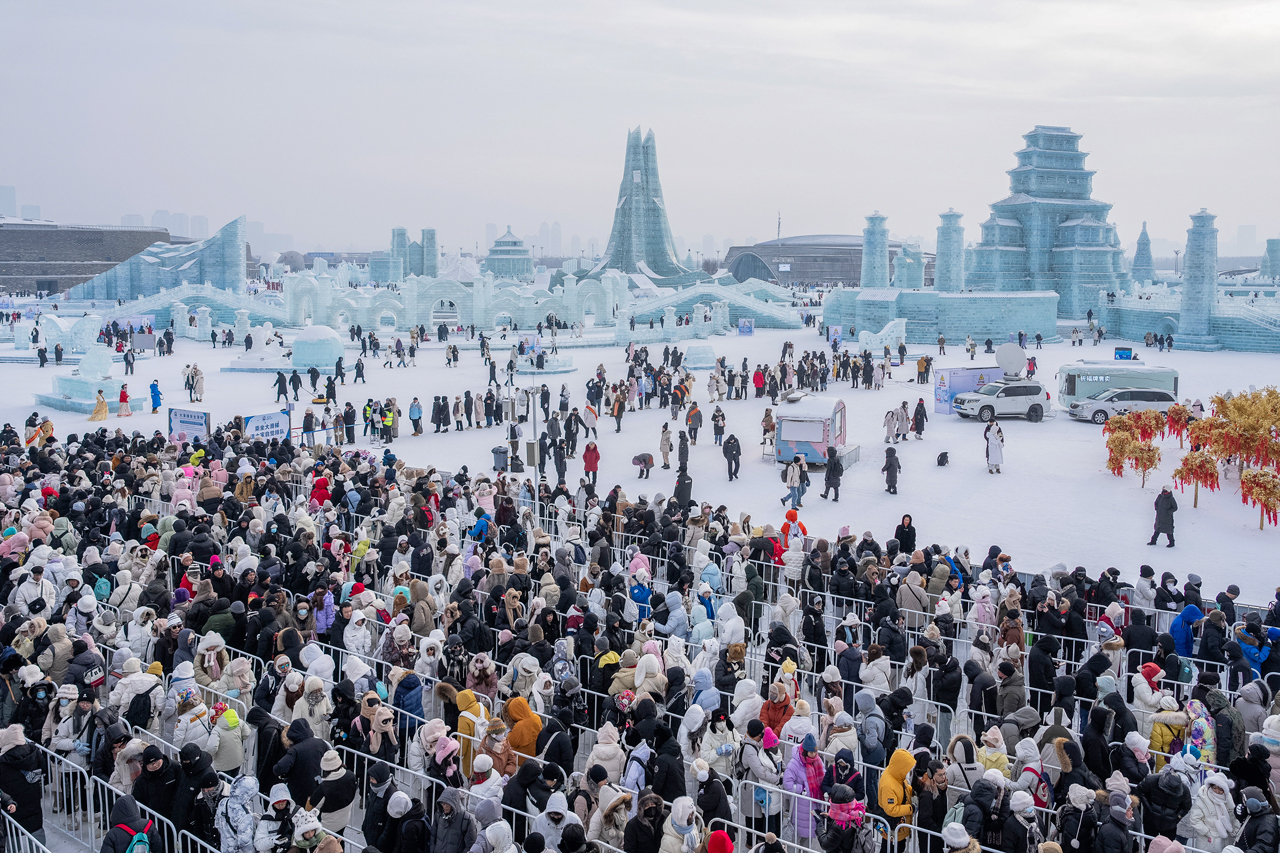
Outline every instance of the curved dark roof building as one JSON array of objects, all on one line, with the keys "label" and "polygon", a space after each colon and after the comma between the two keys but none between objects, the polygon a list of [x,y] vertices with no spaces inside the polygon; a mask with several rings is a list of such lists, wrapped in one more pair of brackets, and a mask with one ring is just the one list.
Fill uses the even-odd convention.
[{"label": "curved dark roof building", "polygon": [[[784,284],[840,284],[856,286],[860,283],[863,235],[821,234],[789,237],[766,241],[750,246],[731,246],[725,258],[725,266],[738,282],[753,278]],[[925,253],[925,284],[931,286],[934,274],[934,253]],[[889,240],[890,260],[901,251],[902,242]]]}]

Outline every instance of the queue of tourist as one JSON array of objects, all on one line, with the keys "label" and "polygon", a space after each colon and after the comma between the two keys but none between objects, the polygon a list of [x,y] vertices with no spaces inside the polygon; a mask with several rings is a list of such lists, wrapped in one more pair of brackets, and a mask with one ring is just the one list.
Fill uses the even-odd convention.
[{"label": "queue of tourist", "polygon": [[1235,586],[1205,591],[1199,578],[1135,567],[1020,572],[1001,547],[942,546],[906,516],[894,531],[808,530],[797,508],[759,519],[721,505],[611,489],[520,488],[515,477],[411,468],[388,453],[243,440],[231,422],[203,442],[96,432],[7,449],[0,481],[5,514],[0,552],[0,808],[40,845],[55,831],[115,853],[135,853],[141,834],[154,851],[469,853],[783,851],[960,853],[1129,853],[1278,853],[1276,797],[1280,779],[1280,609],[1246,605]]}]

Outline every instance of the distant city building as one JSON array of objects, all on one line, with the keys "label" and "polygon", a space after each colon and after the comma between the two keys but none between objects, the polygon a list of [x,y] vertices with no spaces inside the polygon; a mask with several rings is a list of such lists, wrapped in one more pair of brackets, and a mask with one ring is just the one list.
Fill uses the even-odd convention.
[{"label": "distant city building", "polygon": [[506,232],[500,237],[496,238],[483,264],[483,271],[492,273],[495,277],[522,280],[532,279],[534,271],[533,258],[529,249],[525,247],[524,241],[516,237],[508,225]]},{"label": "distant city building", "polygon": [[[862,271],[863,235],[822,234],[790,237],[766,241],[748,246],[732,246],[724,257],[722,264],[740,283],[752,278],[784,284],[842,284],[848,286],[860,286]],[[930,287],[934,278],[935,255],[923,252],[925,285]],[[902,242],[887,239],[890,263],[902,250]]]},{"label": "distant city building", "polygon": [[208,217],[201,215],[196,215],[191,217],[190,222],[190,232],[189,236],[197,240],[201,240],[206,239],[209,235],[209,228]]},{"label": "distant city building", "polygon": [[5,217],[16,218],[18,214],[16,199],[16,188],[13,186],[0,186],[0,217]]},{"label": "distant city building", "polygon": [[[388,257],[400,259],[401,277],[412,275],[435,277],[438,269],[438,252],[435,229],[421,229],[420,240],[409,242],[406,228],[393,228],[392,233],[391,249]],[[373,277],[374,281],[399,281],[399,278],[385,279]]]},{"label": "distant city building", "polygon": [[1059,317],[1078,318],[1098,302],[1098,293],[1115,292],[1129,282],[1122,263],[1123,252],[1114,226],[1106,221],[1112,205],[1091,198],[1091,183],[1094,172],[1083,168],[1087,153],[1078,150],[1081,135],[1061,126],[1037,126],[1023,137],[1026,145],[1016,153],[1018,166],[1009,171],[1011,195],[991,205],[992,216],[981,225],[983,239],[974,249],[972,267],[967,270],[965,284],[967,290],[1009,292],[1028,291],[1057,291]]},{"label": "distant city building", "polygon": [[22,219],[41,220],[41,209],[39,205],[25,204],[20,207],[20,214]]},{"label": "distant city building", "polygon": [[87,281],[157,243],[168,245],[171,238],[167,230],[144,227],[126,227],[62,225],[54,222],[25,220],[0,215],[0,288],[9,293],[16,290],[58,292]]},{"label": "distant city building", "polygon": [[145,222],[144,217],[139,214],[127,214],[121,216],[120,226],[129,227],[145,227]]}]

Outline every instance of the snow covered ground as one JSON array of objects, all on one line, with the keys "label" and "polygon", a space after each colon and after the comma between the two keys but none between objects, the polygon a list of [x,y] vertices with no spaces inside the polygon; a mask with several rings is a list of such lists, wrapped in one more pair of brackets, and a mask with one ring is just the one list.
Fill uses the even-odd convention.
[{"label": "snow covered ground", "polygon": [[[1056,416],[1039,424],[1004,420],[1005,462],[1000,476],[986,473],[981,423],[932,413],[932,389],[916,386],[914,367],[898,371],[882,391],[851,390],[847,385],[830,386],[828,393],[841,396],[848,406],[850,440],[862,445],[862,461],[846,470],[839,505],[820,499],[822,471],[817,468],[800,516],[811,532],[832,538],[846,524],[856,536],[869,528],[883,544],[904,512],[913,515],[921,543],[968,545],[978,561],[992,543],[1013,555],[1015,568],[1035,571],[1058,564],[1086,566],[1093,575],[1112,565],[1132,579],[1143,562],[1180,578],[1195,571],[1214,594],[1231,581],[1240,585],[1246,601],[1264,603],[1272,599],[1277,583],[1268,558],[1280,541],[1280,529],[1258,530],[1258,511],[1241,504],[1236,480],[1225,481],[1223,491],[1200,494],[1200,507],[1193,510],[1191,493],[1177,493],[1176,548],[1147,547],[1154,516],[1153,501],[1181,458],[1176,439],[1163,441],[1164,463],[1143,489],[1132,471],[1119,479],[1108,473],[1101,427],[1071,420],[1057,404],[1056,367],[1079,358],[1111,358],[1113,341],[1101,348],[1052,345],[1037,353],[1041,378],[1053,393]],[[475,350],[462,350],[462,368],[445,370],[443,353],[436,346],[419,353],[417,367],[395,370],[368,363],[368,386],[350,384],[354,354],[348,352],[348,385],[339,387],[339,400],[396,397],[405,415],[393,451],[412,466],[434,464],[451,471],[466,463],[473,474],[492,469],[491,448],[504,442],[501,429],[409,437],[408,404],[416,394],[429,412],[433,395],[483,391],[489,373]],[[740,481],[729,484],[724,460],[712,437],[705,371],[696,371],[695,396],[704,410],[705,426],[689,460],[696,499],[751,513],[756,524],[783,521],[779,470],[759,455],[760,423],[768,399],[721,402],[744,450]],[[204,407],[221,423],[235,415],[274,411],[274,374],[218,373],[244,349],[216,349],[181,339],[172,358],[140,360],[130,390],[141,403],[151,378],[159,379],[166,405],[190,408],[179,374],[193,360],[206,372]],[[1212,393],[1273,383],[1280,374],[1280,356],[1248,353],[1159,352],[1136,345],[1146,363],[1173,366],[1181,372],[1180,397],[1209,401]],[[614,435],[612,420],[600,420],[600,493],[620,483],[629,496],[672,492],[675,472],[654,469],[651,481],[639,481],[630,460],[638,452],[657,453],[659,431],[670,413],[654,409],[625,415],[621,435]],[[907,400],[911,409],[922,396],[931,414],[924,439],[897,446],[903,468],[896,497],[884,493],[883,413]],[[775,361],[788,338],[798,351],[823,345],[816,332],[758,330],[754,337],[718,337],[708,343],[735,364]],[[34,409],[30,394],[49,390],[53,373],[73,369],[4,364],[0,419],[19,426]],[[577,368],[573,374],[546,377],[555,401],[562,382],[568,382],[574,405],[583,405],[585,383],[598,363],[613,381],[625,376],[623,349],[611,345],[567,351]],[[151,416],[146,405],[127,421],[111,417],[105,426],[150,432],[166,428],[165,410]],[[91,427],[85,415],[50,411],[60,438]],[[970,364],[958,345],[951,347],[938,366]],[[568,478],[572,488],[582,474],[581,459],[569,461]],[[945,449],[951,465],[939,469],[934,460]],[[994,357],[979,355],[975,365],[994,364]],[[304,401],[293,418],[300,425]]]}]

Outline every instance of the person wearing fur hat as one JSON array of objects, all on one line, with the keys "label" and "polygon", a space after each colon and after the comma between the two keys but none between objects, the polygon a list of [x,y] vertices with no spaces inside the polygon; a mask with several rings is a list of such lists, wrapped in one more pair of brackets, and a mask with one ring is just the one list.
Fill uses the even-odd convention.
[{"label": "person wearing fur hat", "polygon": [[308,811],[301,808],[294,816],[293,846],[286,853],[342,853],[343,847],[337,836],[326,830],[321,821],[319,810]]}]

